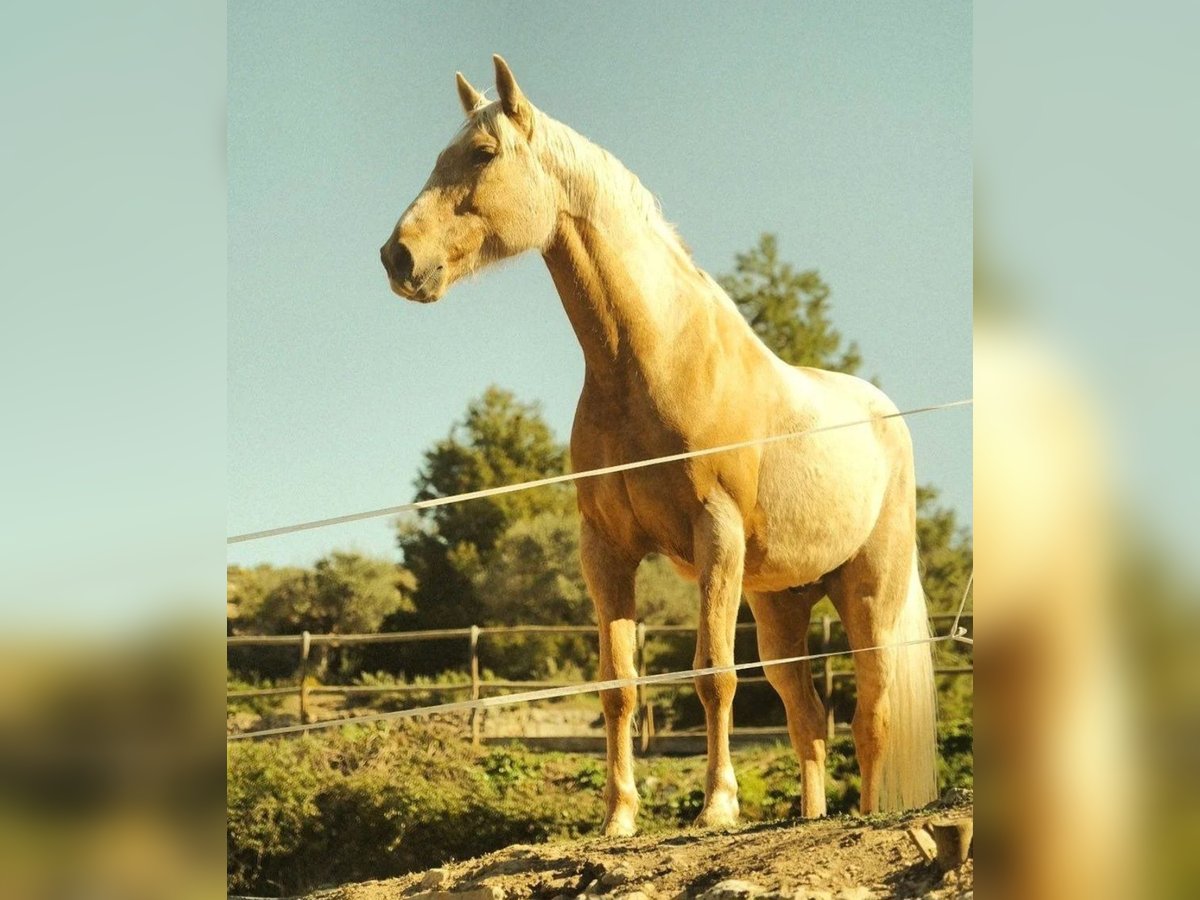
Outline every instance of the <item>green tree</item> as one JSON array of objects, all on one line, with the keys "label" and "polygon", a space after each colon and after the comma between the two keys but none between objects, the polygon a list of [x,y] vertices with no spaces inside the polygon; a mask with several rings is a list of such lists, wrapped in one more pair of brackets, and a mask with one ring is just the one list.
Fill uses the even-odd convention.
[{"label": "green tree", "polygon": [[973,565],[973,551],[969,529],[959,526],[955,512],[936,503],[939,490],[931,485],[917,487],[917,536],[922,577],[931,611],[941,613],[956,612],[962,600]]},{"label": "green tree", "polygon": [[[422,510],[414,519],[400,520],[397,539],[405,564],[417,577],[414,613],[401,619],[408,628],[458,627],[484,623],[487,611],[482,607],[476,582],[484,575],[498,541],[515,522],[532,519],[543,513],[568,514],[574,507],[572,493],[564,486],[551,486]],[[447,437],[427,451],[415,484],[417,500],[432,499],[561,474],[566,468],[566,448],[556,441],[537,404],[519,402],[511,392],[492,386],[470,403],[462,419],[454,423]]]},{"label": "green tree", "polygon": [[481,606],[490,624],[587,624],[595,621],[592,606],[584,588],[579,559],[579,516],[555,511],[515,521],[496,543],[488,565],[479,572],[475,584],[481,596]]},{"label": "green tree", "polygon": [[410,572],[390,561],[337,551],[315,563],[314,569],[261,567],[251,570],[230,569],[229,580],[247,611],[253,604],[254,612],[251,618],[239,614],[239,629],[272,634],[294,634],[304,630],[314,633],[347,633],[376,631],[388,615],[410,607],[415,581]]},{"label": "green tree", "polygon": [[[304,569],[296,567],[285,567],[279,568],[264,564],[253,568],[227,567],[227,625],[229,633],[264,633],[269,627],[262,616],[269,599],[278,594],[290,594],[301,595],[308,590],[307,581],[311,573]],[[278,599],[271,599],[271,606],[278,606]]]},{"label": "green tree", "polygon": [[732,299],[761,340],[785,362],[854,374],[862,364],[857,343],[851,341],[844,348],[842,336],[832,325],[829,315],[829,288],[815,270],[799,271],[779,258],[777,240],[774,235],[763,233],[756,246],[744,253],[736,253],[734,272],[718,277],[717,281]]},{"label": "green tree", "polygon": [[[306,630],[312,633],[349,633],[378,631],[388,615],[413,608],[411,598],[416,583],[412,573],[393,562],[352,553],[334,552],[317,562],[313,568],[259,566],[253,569],[230,567],[226,575],[230,630],[240,633],[295,634]],[[230,654],[230,667],[278,675],[295,668],[295,651],[289,648],[285,653],[257,653],[261,665],[251,665],[248,653]],[[315,669],[323,675],[331,658],[327,647],[317,647]],[[336,656],[340,670],[353,666],[354,660],[349,653]]]},{"label": "green tree", "polygon": [[[579,559],[579,516],[573,512],[547,512],[530,519],[518,519],[497,542],[486,566],[480,568],[473,582],[479,597],[484,621],[490,624],[594,624],[594,609],[584,584]],[[594,676],[596,663],[596,640],[591,637],[537,637],[489,638],[482,655],[487,666],[509,677],[533,673],[552,677],[569,665]],[[695,624],[698,612],[697,586],[681,578],[664,557],[655,554],[645,560],[639,569],[637,582],[638,618],[650,624]]]},{"label": "green tree", "polygon": [[413,609],[412,594],[416,585],[412,572],[390,561],[356,554],[336,551],[316,563],[314,573],[315,601],[310,622],[318,628],[331,633],[368,633],[377,631],[388,616],[398,611]]},{"label": "green tree", "polygon": [[[579,558],[579,520],[577,514],[550,510],[528,519],[517,519],[496,542],[486,566],[479,568],[473,582],[480,600],[483,621],[492,624],[588,625],[595,622],[594,611],[583,582]],[[566,669],[575,669],[591,675],[594,669],[595,639],[578,636],[534,636],[505,638],[491,637],[480,647],[483,665],[504,677],[524,677],[530,675],[554,677]]]}]

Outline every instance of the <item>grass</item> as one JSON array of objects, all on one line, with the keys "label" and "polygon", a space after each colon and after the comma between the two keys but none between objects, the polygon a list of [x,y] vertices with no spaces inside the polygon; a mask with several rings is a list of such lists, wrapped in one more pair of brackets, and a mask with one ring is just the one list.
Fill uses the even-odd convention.
[{"label": "grass", "polygon": [[[542,753],[511,745],[474,749],[463,739],[461,722],[427,722],[350,726],[288,740],[231,743],[228,752],[228,876],[230,892],[285,896],[342,883],[399,875],[450,860],[472,857],[514,843],[536,843],[595,834],[602,817],[603,760],[587,754]],[[636,760],[635,771],[642,804],[638,827],[645,832],[672,830],[692,822],[703,801],[704,759],[700,757],[650,757]],[[799,769],[790,749],[777,744],[734,751],[743,821],[759,821],[790,817],[799,811]],[[858,801],[857,772],[848,742],[836,741],[828,750],[830,813],[850,812]],[[943,731],[943,786],[971,784],[971,730],[967,722]]]}]

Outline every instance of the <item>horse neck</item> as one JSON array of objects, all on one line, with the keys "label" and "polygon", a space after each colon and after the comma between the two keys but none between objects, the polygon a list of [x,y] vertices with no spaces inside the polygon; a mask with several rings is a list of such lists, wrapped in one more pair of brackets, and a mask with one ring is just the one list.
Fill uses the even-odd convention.
[{"label": "horse neck", "polygon": [[[670,368],[672,347],[681,330],[695,326],[700,310],[696,305],[705,301],[711,285],[686,255],[665,224],[597,188],[594,182],[583,186],[568,172],[559,174],[564,202],[558,216],[556,230],[543,256],[584,354],[590,384],[622,391],[641,384]],[[597,154],[590,162],[600,165],[620,165],[598,148],[589,148]]]}]

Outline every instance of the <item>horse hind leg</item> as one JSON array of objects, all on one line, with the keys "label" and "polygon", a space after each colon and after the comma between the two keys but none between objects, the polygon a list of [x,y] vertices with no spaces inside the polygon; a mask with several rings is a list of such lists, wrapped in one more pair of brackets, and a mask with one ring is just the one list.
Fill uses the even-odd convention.
[{"label": "horse hind leg", "polygon": [[920,807],[936,799],[936,694],[929,643],[894,645],[927,640],[929,632],[925,601],[917,570],[915,547],[910,542],[904,554],[861,552],[829,580],[830,593],[845,628],[852,649],[884,647],[855,653],[857,699],[852,728],[861,776],[860,808],[863,813]]},{"label": "horse hind leg", "polygon": [[[764,667],[764,673],[784,704],[791,743],[800,763],[802,782],[802,815],[807,819],[826,815],[825,768],[826,746],[826,723],[824,706],[814,686],[809,661],[796,662]],[[807,637],[812,608],[823,593],[823,589],[811,589],[803,593],[789,592],[749,594],[748,599],[757,624],[759,655],[763,661],[806,655]]]}]

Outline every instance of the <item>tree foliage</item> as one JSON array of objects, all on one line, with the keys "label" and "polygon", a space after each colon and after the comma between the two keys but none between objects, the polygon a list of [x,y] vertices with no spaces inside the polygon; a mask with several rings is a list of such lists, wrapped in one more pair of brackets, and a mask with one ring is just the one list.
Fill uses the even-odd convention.
[{"label": "tree foliage", "polygon": [[[412,596],[417,583],[411,572],[393,562],[352,553],[335,552],[317,561],[313,568],[259,566],[249,569],[233,566],[227,570],[227,606],[231,633],[297,634],[306,630],[312,633],[367,633],[379,631],[388,617],[400,611],[413,609]],[[293,648],[270,648],[250,655],[247,648],[235,648],[229,652],[230,667],[241,672],[281,678],[292,672],[298,663]],[[356,664],[357,655],[345,650],[332,654],[323,645],[316,651],[315,669],[322,675],[333,657],[342,671]]]},{"label": "tree foliage", "polygon": [[584,587],[579,558],[579,521],[577,516],[562,512],[546,512],[535,517],[516,521],[496,542],[489,565],[478,573],[475,582],[487,621],[529,624],[587,624],[595,621],[593,609]]},{"label": "tree foliage", "polygon": [[[579,517],[572,512],[551,511],[515,521],[495,543],[487,565],[479,568],[472,581],[478,594],[484,623],[493,624],[581,625],[595,623],[594,611],[583,582],[579,558]],[[578,636],[525,636],[510,638],[491,637],[480,651],[485,666],[507,677],[520,677],[525,674],[553,677],[568,667],[591,674],[595,640]]]},{"label": "tree foliage", "polygon": [[756,246],[744,253],[736,253],[733,272],[719,277],[717,281],[732,299],[761,340],[785,362],[854,374],[862,364],[857,344],[852,341],[844,346],[842,335],[833,326],[829,314],[830,289],[815,270],[798,271],[779,257],[777,240],[774,235],[763,233]]},{"label": "tree foliage", "polygon": [[[564,514],[574,507],[570,492],[556,485],[433,508],[398,523],[398,544],[406,566],[414,572],[418,582],[413,615],[401,619],[407,627],[457,627],[487,622],[477,585],[493,560],[496,544],[515,522],[532,519],[544,513]],[[449,434],[427,451],[415,483],[417,500],[431,499],[560,474],[566,469],[566,448],[555,439],[537,404],[521,402],[510,392],[492,385],[479,398],[470,402],[462,419],[453,424]]]},{"label": "tree foliage", "polygon": [[231,621],[235,623],[253,623],[253,631],[274,634],[293,634],[305,630],[315,633],[351,633],[377,631],[384,619],[399,610],[412,608],[411,596],[416,582],[410,572],[390,561],[337,551],[317,561],[313,569],[263,565],[249,570],[231,565],[227,574],[227,590]]},{"label": "tree foliage", "polygon": [[[561,474],[566,468],[566,448],[556,440],[537,403],[522,403],[513,393],[491,385],[479,399],[470,402],[463,418],[452,426],[450,434],[427,451],[416,481],[416,500],[425,500]],[[452,504],[422,511],[420,518],[448,546],[470,544],[486,555],[500,536],[515,520],[531,518],[544,511],[561,511],[570,507],[570,495],[561,488],[522,491],[465,503]]]},{"label": "tree foliage", "polygon": [[973,567],[973,550],[969,530],[959,525],[954,511],[936,504],[940,492],[931,485],[917,487],[917,537],[922,578],[931,612],[954,612],[958,610]]}]

